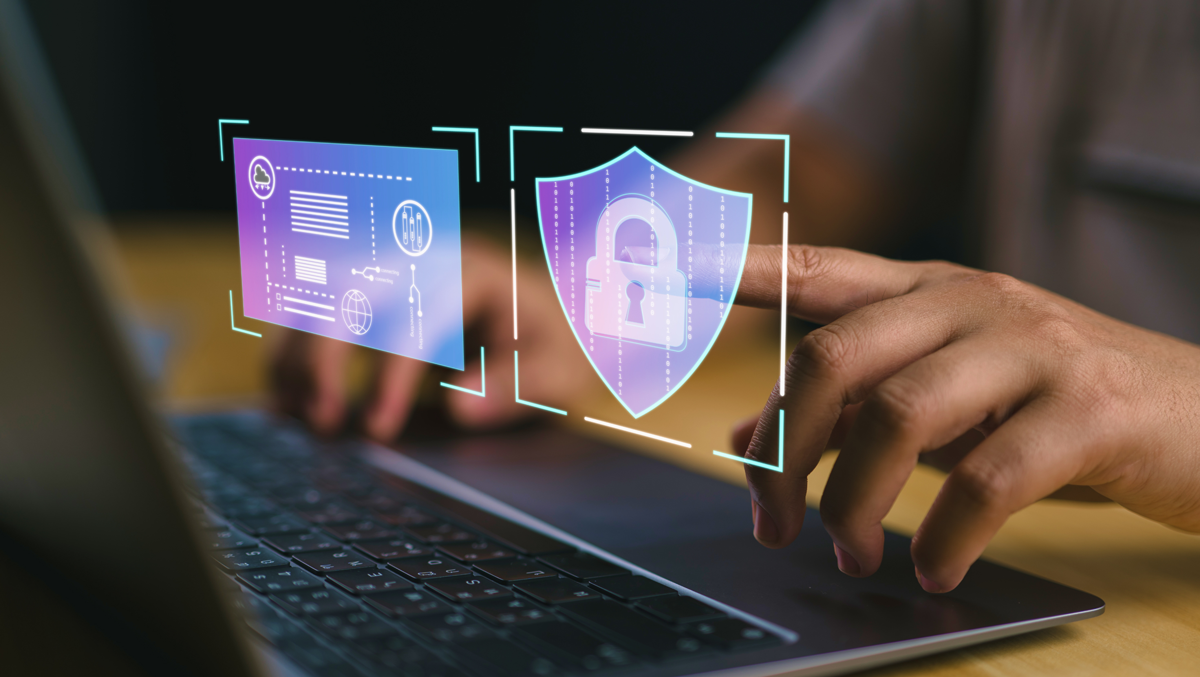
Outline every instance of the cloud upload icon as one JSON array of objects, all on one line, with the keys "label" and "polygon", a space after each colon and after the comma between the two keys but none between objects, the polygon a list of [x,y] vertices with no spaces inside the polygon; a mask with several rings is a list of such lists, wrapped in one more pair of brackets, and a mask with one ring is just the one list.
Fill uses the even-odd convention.
[{"label": "cloud upload icon", "polygon": [[255,165],[254,182],[260,184],[266,184],[270,182],[267,172],[263,169],[262,165]]}]

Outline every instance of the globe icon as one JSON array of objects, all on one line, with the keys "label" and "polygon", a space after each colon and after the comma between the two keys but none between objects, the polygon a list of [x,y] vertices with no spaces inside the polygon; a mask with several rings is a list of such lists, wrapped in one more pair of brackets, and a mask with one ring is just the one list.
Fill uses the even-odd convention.
[{"label": "globe icon", "polygon": [[358,290],[350,290],[343,296],[341,308],[344,321],[349,330],[356,335],[364,335],[370,329],[372,321],[372,313],[370,304],[366,296]]}]

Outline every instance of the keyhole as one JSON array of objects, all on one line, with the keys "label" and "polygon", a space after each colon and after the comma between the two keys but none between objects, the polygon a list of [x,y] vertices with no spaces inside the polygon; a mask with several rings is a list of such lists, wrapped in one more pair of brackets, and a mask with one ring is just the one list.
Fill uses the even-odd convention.
[{"label": "keyhole", "polygon": [[626,289],[627,297],[629,301],[629,308],[627,313],[626,322],[630,324],[644,325],[642,306],[642,302],[646,293],[643,286],[639,283],[635,281],[629,284]]}]

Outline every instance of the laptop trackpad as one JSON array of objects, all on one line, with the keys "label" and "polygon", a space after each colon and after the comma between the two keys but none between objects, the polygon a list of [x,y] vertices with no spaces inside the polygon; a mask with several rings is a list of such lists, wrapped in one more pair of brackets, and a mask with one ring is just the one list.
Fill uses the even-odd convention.
[{"label": "laptop trackpad", "polygon": [[832,546],[815,510],[809,510],[802,536],[788,548],[771,551],[754,541],[747,490],[565,431],[548,430],[509,436],[456,441],[445,447],[403,450],[409,456],[531,515],[676,583],[801,633],[802,641],[827,651],[1009,623],[1049,615],[1096,599],[1087,594],[985,562],[977,563],[959,589],[947,595],[928,595],[916,584],[906,538],[888,533],[881,571],[866,579],[853,579],[838,572]]}]

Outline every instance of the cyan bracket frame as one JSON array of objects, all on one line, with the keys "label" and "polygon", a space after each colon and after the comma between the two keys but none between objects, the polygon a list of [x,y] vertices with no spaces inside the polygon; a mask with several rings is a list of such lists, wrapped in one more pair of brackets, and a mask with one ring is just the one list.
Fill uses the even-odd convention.
[{"label": "cyan bracket frame", "polygon": [[515,401],[519,404],[566,416],[569,413],[563,410],[524,400],[520,398],[519,387],[519,356],[518,351],[514,350],[514,387]]},{"label": "cyan bracket frame", "polygon": [[486,380],[485,357],[485,348],[481,345],[481,389],[476,391],[444,382],[439,383],[441,386],[447,388],[473,395],[486,398]]},{"label": "cyan bracket frame", "polygon": [[784,409],[779,410],[778,425],[779,423],[778,442],[778,456],[776,465],[769,465],[759,461],[714,450],[712,454],[725,458],[737,461],[744,464],[776,472],[782,473],[784,468]]},{"label": "cyan bracket frame", "polygon": [[783,201],[786,205],[789,201],[790,159],[790,134],[729,133],[731,132],[717,132],[715,137],[720,138],[753,139],[764,140],[780,140],[784,141],[784,163],[783,186]]},{"label": "cyan bracket frame", "polygon": [[514,132],[518,131],[531,132],[564,132],[562,127],[517,126],[516,126],[509,126],[510,157],[510,181],[515,182],[515,161],[514,138]]},{"label": "cyan bracket frame", "polygon": [[218,122],[219,142],[220,152],[220,159],[223,163],[224,159],[223,132],[223,124],[249,124],[249,120],[227,119],[219,119]]},{"label": "cyan bracket frame", "polygon": [[431,131],[440,132],[474,133],[475,163],[475,181],[480,183],[480,160],[479,137],[479,128],[451,127],[442,127],[434,126]]},{"label": "cyan bracket frame", "polygon": [[254,332],[236,327],[233,301],[232,290],[229,290],[230,313],[231,321],[231,330],[259,338],[263,336],[259,333]]}]

